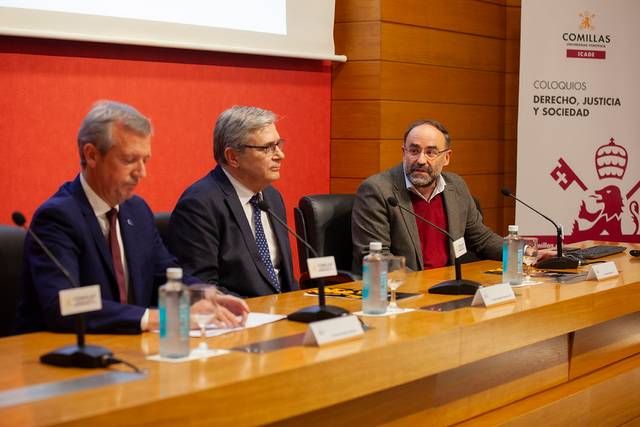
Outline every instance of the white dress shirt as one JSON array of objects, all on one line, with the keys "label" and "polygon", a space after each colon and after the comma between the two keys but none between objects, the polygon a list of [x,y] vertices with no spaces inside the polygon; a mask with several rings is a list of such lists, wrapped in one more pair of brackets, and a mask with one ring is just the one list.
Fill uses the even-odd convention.
[{"label": "white dress shirt", "polygon": [[[255,225],[253,219],[253,208],[249,201],[256,194],[248,188],[229,173],[228,173],[223,166],[222,169],[227,177],[228,177],[238,196],[253,235],[255,239]],[[279,253],[276,239],[267,213],[260,210],[263,227],[269,250],[271,261],[279,281],[281,284],[280,271],[280,266],[281,258]]]},{"label": "white dress shirt", "polygon": [[[107,203],[99,196],[95,192],[87,182],[84,176],[84,173],[80,173],[80,180],[83,190],[96,217],[106,241],[108,242],[108,238],[110,225],[106,215],[111,210],[111,206]],[[126,260],[126,256],[121,235],[119,221],[116,221],[116,231],[118,243],[120,248],[121,260],[123,266],[126,290],[130,291],[129,284],[129,275],[128,266]],[[149,313],[147,308],[141,320],[141,330],[147,330]],[[115,210],[119,211],[119,206],[115,206]]]},{"label": "white dress shirt", "polygon": [[446,183],[442,175],[439,175],[437,181],[436,186],[428,199],[420,193],[420,192],[411,182],[405,172],[405,179],[406,189],[417,195],[427,202],[429,202],[435,197],[444,191],[446,186]]}]

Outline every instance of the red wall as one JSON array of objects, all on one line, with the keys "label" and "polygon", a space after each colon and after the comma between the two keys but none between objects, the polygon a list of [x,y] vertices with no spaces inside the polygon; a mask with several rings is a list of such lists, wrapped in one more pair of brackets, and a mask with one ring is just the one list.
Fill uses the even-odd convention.
[{"label": "red wall", "polygon": [[22,210],[29,219],[37,206],[56,190],[62,182],[73,179],[79,168],[75,136],[81,120],[95,100],[106,98],[132,104],[153,121],[155,129],[148,177],[137,189],[155,211],[170,211],[184,188],[213,168],[212,129],[218,113],[235,104],[258,106],[272,110],[282,117],[276,126],[287,143],[281,178],[275,185],[283,194],[287,207],[289,222],[293,223],[292,208],[303,194],[329,193],[329,148],[331,75],[330,64],[326,62],[146,47],[8,37],[0,37],[0,223],[9,224],[12,210]]}]

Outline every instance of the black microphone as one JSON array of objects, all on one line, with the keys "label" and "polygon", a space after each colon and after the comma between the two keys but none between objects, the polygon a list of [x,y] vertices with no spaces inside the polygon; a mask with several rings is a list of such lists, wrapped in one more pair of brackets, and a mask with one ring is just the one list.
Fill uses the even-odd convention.
[{"label": "black microphone", "polygon": [[[288,320],[306,323],[343,316],[349,314],[349,311],[341,307],[336,306],[326,305],[325,299],[324,281],[322,277],[318,281],[318,305],[306,307],[290,314],[287,317]],[[263,199],[258,202],[259,209],[267,213],[271,218],[275,220],[281,225],[310,251],[314,257],[318,257],[317,251],[304,239],[292,229],[280,218],[272,210],[267,201]]]},{"label": "black microphone", "polygon": [[[106,367],[115,362],[112,352],[104,347],[85,344],[85,334],[86,326],[84,313],[80,313],[75,316],[76,322],[76,330],[77,344],[65,346],[43,355],[40,358],[41,363],[65,367],[92,368]],[[12,214],[12,219],[17,226],[25,228],[28,233],[32,237],[47,256],[63,274],[73,288],[80,287],[68,271],[48,248],[31,228],[25,227],[26,219],[22,213],[17,211]]]},{"label": "black microphone", "polygon": [[[427,292],[434,294],[459,295],[474,295],[481,284],[474,281],[462,279],[461,267],[458,257],[454,257],[455,279],[445,281],[431,287]],[[398,200],[393,196],[389,196],[386,200],[388,204],[393,207],[397,207],[433,227],[447,237],[451,245],[452,245],[455,239],[453,237],[449,232],[436,225],[412,211],[399,204]]]},{"label": "black microphone", "polygon": [[556,240],[557,256],[540,261],[536,265],[536,267],[545,269],[574,269],[578,267],[579,261],[575,259],[563,256],[562,239],[562,228],[550,218],[515,196],[508,187],[502,187],[501,192],[504,196],[512,198],[527,207],[553,224],[556,229]]}]

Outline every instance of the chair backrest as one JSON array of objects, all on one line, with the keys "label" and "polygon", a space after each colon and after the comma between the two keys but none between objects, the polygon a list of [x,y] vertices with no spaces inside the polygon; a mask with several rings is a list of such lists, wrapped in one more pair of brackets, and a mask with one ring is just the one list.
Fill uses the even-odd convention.
[{"label": "chair backrest", "polygon": [[26,231],[19,227],[0,225],[0,288],[2,291],[2,296],[0,299],[0,336],[6,336],[12,333],[14,325],[18,302],[21,294],[22,284],[22,265],[24,242]]},{"label": "chair backrest", "polygon": [[[294,215],[296,230],[317,252],[319,256],[334,256],[338,270],[351,271],[353,252],[351,232],[351,214],[355,196],[351,194],[324,194],[304,196],[300,199],[298,207],[294,208]],[[302,273],[307,272],[306,259],[311,256],[305,246],[297,242],[300,269]]]},{"label": "chair backrest", "polygon": [[170,212],[158,212],[154,214],[156,227],[165,246],[168,246],[168,232],[169,222],[171,214]]}]

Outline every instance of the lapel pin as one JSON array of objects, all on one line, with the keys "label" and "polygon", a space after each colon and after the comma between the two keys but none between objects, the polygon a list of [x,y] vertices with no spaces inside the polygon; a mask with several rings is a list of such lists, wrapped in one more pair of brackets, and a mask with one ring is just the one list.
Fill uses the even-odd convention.
[{"label": "lapel pin", "polygon": [[128,218],[127,219],[126,221],[129,226],[133,226],[134,224],[132,220]]}]

